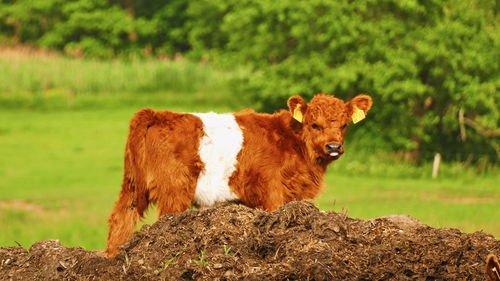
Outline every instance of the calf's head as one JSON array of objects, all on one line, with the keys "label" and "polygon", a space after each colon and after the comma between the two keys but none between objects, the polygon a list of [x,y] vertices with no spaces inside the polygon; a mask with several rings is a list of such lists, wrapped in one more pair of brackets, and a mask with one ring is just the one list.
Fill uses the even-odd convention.
[{"label": "calf's head", "polygon": [[351,121],[357,122],[364,118],[364,117],[371,107],[372,103],[371,97],[366,95],[359,95],[355,97],[350,101],[346,103],[332,95],[322,94],[316,94],[310,102],[306,103],[303,98],[297,95],[292,97],[288,100],[288,106],[295,120],[291,122],[298,122],[301,134],[309,156],[314,160],[320,160],[323,162],[329,162],[338,159],[344,152],[344,136],[347,126]]}]

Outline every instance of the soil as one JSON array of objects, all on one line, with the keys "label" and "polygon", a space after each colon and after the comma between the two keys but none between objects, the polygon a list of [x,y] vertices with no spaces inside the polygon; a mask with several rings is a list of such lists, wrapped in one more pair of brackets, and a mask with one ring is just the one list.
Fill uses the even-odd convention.
[{"label": "soil", "polygon": [[227,205],[209,209],[191,211],[176,215],[166,215],[153,225],[146,225],[132,236],[122,248],[122,253],[112,260],[104,258],[101,251],[87,251],[81,248],[67,248],[54,239],[35,243],[28,250],[21,247],[0,247],[0,280],[485,280],[485,260],[489,253],[500,256],[500,242],[490,235],[481,232],[467,234],[455,229],[436,229],[425,225],[413,218],[402,215],[394,215],[367,221],[350,218],[341,213],[319,211],[311,202],[291,202],[272,213],[236,205]]}]

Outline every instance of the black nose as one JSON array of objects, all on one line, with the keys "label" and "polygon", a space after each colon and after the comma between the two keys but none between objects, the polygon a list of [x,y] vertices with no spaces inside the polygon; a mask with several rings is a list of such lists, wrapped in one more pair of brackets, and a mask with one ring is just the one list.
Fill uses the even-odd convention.
[{"label": "black nose", "polygon": [[340,152],[342,148],[342,145],[341,144],[331,143],[326,145],[326,150],[329,152]]}]

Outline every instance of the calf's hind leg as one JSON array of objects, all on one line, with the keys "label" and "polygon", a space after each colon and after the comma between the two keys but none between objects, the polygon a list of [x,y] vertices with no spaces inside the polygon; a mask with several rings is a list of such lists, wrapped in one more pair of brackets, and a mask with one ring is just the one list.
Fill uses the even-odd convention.
[{"label": "calf's hind leg", "polygon": [[137,193],[128,188],[123,188],[108,220],[109,226],[109,230],[106,244],[105,257],[115,257],[119,252],[118,247],[127,241],[127,240],[134,231],[137,223],[143,216],[143,212],[147,207],[148,203],[146,195],[140,196],[143,198],[138,198]]},{"label": "calf's hind leg", "polygon": [[156,127],[150,128],[146,141],[147,146],[153,153],[148,153],[146,163],[147,179],[147,183],[149,194],[149,200],[156,203],[159,217],[166,214],[180,213],[189,208],[195,195],[195,191],[198,177],[204,166],[198,154],[199,147],[199,143],[202,133],[200,120],[195,119],[191,120],[186,120],[182,119],[180,123],[175,126],[176,132],[174,134],[162,127]]},{"label": "calf's hind leg", "polygon": [[[168,170],[175,170],[175,173],[161,173],[157,174],[157,180],[155,180],[154,188],[150,192],[150,200],[157,203],[158,218],[166,214],[180,213],[188,209],[191,205],[194,197],[198,174],[200,169],[195,167],[191,169],[186,165],[177,161],[170,161]],[[166,166],[164,171],[168,171]],[[174,164],[171,162],[178,162]],[[194,163],[190,166],[193,167]]]}]

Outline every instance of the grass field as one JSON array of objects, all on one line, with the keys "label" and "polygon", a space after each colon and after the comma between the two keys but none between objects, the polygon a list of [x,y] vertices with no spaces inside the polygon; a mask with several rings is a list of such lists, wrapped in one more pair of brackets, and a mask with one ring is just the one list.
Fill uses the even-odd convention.
[{"label": "grass field", "polygon": [[30,49],[20,49],[4,48],[0,47],[0,77],[9,83],[0,83],[0,93],[56,95],[79,94],[110,94],[127,92],[139,94],[169,90],[174,92],[190,93],[200,91],[219,91],[225,84],[227,80],[238,74],[218,71],[206,64],[200,64],[181,59],[175,61],[152,59],[107,60],[68,58],[56,54],[30,51]]},{"label": "grass field", "polygon": [[[0,246],[21,244],[26,247],[39,240],[58,239],[68,246],[81,246],[87,249],[103,248],[106,236],[106,219],[118,195],[122,174],[123,153],[129,119],[136,110],[146,106],[179,111],[201,112],[209,110],[221,112],[230,111],[247,105],[242,97],[231,93],[227,85],[233,75],[215,70],[207,66],[187,63],[158,61],[134,62],[78,60],[49,55],[9,53],[0,49],[0,82],[9,81],[0,85],[0,230]],[[483,230],[500,238],[500,193],[498,168],[482,169],[479,175],[473,167],[457,163],[443,163],[439,179],[430,180],[431,164],[416,166],[404,163],[392,154],[367,148],[360,133],[347,136],[345,155],[331,166],[327,175],[325,193],[315,201],[322,210],[348,211],[350,217],[371,218],[389,214],[402,213],[411,215],[434,227],[456,227],[467,232]],[[153,210],[145,220],[149,223],[156,218]]]},{"label": "grass field", "polygon": [[[137,108],[123,107],[113,110],[100,109],[75,111],[51,111],[1,110],[0,115],[0,152],[2,156],[0,163],[0,224],[0,246],[20,244],[27,247],[37,240],[59,239],[66,245],[97,249],[103,247],[106,234],[106,219],[118,194],[122,171],[122,156],[129,118]],[[500,237],[499,216],[500,190],[497,185],[499,178],[493,175],[478,177],[468,174],[461,177],[449,177],[432,180],[426,177],[402,176],[406,167],[400,166],[400,175],[387,177],[382,174],[346,174],[348,164],[361,162],[348,150],[344,158],[333,164],[327,175],[327,187],[324,194],[316,201],[321,209],[342,211],[346,209],[352,217],[369,218],[396,213],[410,214],[433,226],[442,227],[457,227],[468,232],[482,230]],[[228,111],[229,107],[219,107],[216,111]],[[184,111],[182,107],[168,106],[175,110]],[[154,215],[150,215],[149,221],[153,221]]]}]

